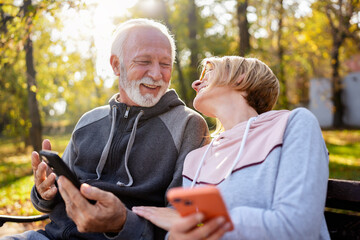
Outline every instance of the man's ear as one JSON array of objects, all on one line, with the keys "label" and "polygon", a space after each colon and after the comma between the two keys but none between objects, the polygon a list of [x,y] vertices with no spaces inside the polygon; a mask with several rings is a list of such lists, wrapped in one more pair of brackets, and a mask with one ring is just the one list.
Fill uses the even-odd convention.
[{"label": "man's ear", "polygon": [[120,63],[119,58],[115,55],[111,55],[110,59],[110,63],[114,72],[115,75],[118,76],[120,75]]}]

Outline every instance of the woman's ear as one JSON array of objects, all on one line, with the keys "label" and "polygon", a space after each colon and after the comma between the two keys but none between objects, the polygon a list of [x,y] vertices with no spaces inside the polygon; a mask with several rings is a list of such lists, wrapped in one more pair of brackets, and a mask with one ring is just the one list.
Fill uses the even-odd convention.
[{"label": "woman's ear", "polygon": [[110,59],[110,63],[114,72],[114,73],[116,76],[120,76],[120,63],[119,58],[115,55],[111,55]]},{"label": "woman's ear", "polygon": [[240,75],[236,81],[236,84],[237,86],[240,85],[240,84],[243,80],[244,79],[246,74],[244,73],[241,75]]}]

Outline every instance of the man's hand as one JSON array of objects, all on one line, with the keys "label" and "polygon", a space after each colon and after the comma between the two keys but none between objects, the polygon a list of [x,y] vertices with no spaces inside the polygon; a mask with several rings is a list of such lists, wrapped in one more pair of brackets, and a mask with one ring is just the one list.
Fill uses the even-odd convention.
[{"label": "man's hand", "polygon": [[[40,158],[38,153],[34,151],[31,156],[33,173],[34,175],[35,186],[37,191],[44,200],[50,200],[54,198],[56,194],[57,190],[55,183],[56,176],[51,170],[46,163],[42,162]],[[49,140],[45,139],[42,144],[42,149],[45,150],[51,150],[51,144]]]},{"label": "man's hand", "polygon": [[[58,180],[59,191],[66,205],[66,211],[68,215],[76,224],[79,232],[119,232],[122,228],[126,220],[126,209],[123,203],[113,194],[99,189],[83,183],[80,191],[67,179],[61,175]],[[90,204],[87,199],[98,201],[94,205]]]}]

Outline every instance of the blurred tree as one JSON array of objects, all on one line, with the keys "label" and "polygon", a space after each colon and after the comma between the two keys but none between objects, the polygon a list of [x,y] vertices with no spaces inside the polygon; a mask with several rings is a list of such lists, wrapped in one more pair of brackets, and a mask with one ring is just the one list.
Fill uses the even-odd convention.
[{"label": "blurred tree", "polygon": [[27,89],[28,103],[30,119],[31,123],[30,132],[30,140],[34,150],[39,152],[42,148],[42,128],[37,98],[36,97],[37,87],[36,76],[36,72],[34,67],[33,48],[33,43],[31,38],[32,30],[32,16],[36,13],[32,11],[36,9],[32,6],[32,0],[24,0],[23,9],[24,7],[25,29],[26,32],[24,49],[26,54],[26,69]]},{"label": "blurred tree", "polygon": [[[190,53],[190,61],[189,65],[188,74],[187,76],[190,81],[189,86],[191,82],[199,78],[197,69],[199,64],[199,55],[200,51],[199,46],[200,42],[197,41],[201,38],[200,37],[198,30],[199,26],[198,19],[198,9],[196,3],[195,5],[195,0],[189,0],[187,13],[188,43],[188,45]],[[186,103],[188,106],[192,106],[192,101]]]},{"label": "blurred tree", "polygon": [[246,56],[250,51],[250,42],[249,25],[247,17],[247,14],[248,0],[237,0],[237,15],[239,34],[240,43],[239,46],[239,56]]},{"label": "blurred tree", "polygon": [[355,40],[359,40],[359,35],[357,35],[359,28],[359,22],[352,23],[352,18],[357,16],[360,11],[359,0],[340,0],[334,1],[322,1],[320,4],[321,9],[325,12],[329,22],[332,41],[331,54],[331,60],[332,72],[331,76],[332,88],[332,97],[334,109],[334,116],[333,127],[343,127],[343,119],[344,107],[342,101],[342,96],[343,86],[342,79],[339,73],[340,61],[340,49],[348,37],[354,38]]},{"label": "blurred tree", "polygon": [[[177,78],[180,85],[180,95],[186,104],[187,102],[188,104],[189,100],[187,96],[187,88],[185,82],[185,80],[183,74],[182,69],[179,58],[177,53],[176,52],[175,61],[175,66],[178,74],[178,78]],[[160,2],[160,7],[162,10],[162,14],[159,16],[161,17],[171,33],[173,32],[173,28],[169,20],[169,7],[167,2],[164,1],[166,0],[159,0]],[[175,45],[178,45],[177,44],[176,40],[175,43]],[[176,46],[176,50],[177,49],[179,48]],[[173,37],[176,39],[176,36]]]},{"label": "blurred tree", "polygon": [[280,96],[278,105],[280,105],[282,109],[283,108],[287,109],[289,108],[288,101],[287,92],[288,94],[287,88],[287,84],[285,80],[284,60],[284,56],[283,35],[283,31],[284,11],[283,0],[279,0],[277,1],[278,13],[278,24],[277,31],[278,31],[277,35],[278,63],[278,72],[277,76],[279,80],[281,86],[280,91]]},{"label": "blurred tree", "polygon": [[[24,6],[16,6],[11,3],[0,5],[0,56],[0,95],[1,107],[0,111],[2,131],[4,135],[12,137],[21,137],[25,143],[29,143],[29,136],[34,136],[29,132],[30,127],[36,125],[31,123],[28,104],[37,100],[40,111],[38,113],[41,118],[46,117],[46,121],[65,119],[70,123],[74,123],[86,111],[93,107],[105,104],[112,90],[105,90],[103,78],[96,76],[95,68],[95,55],[93,40],[89,39],[83,41],[90,42],[87,54],[80,53],[77,49],[68,51],[69,41],[65,42],[59,34],[62,27],[59,12],[64,9],[77,11],[84,6],[78,2],[58,2],[38,1],[29,7],[27,15],[23,13]],[[31,21],[30,29],[32,34],[27,34],[28,28],[23,28],[28,25],[26,20]],[[31,65],[31,51],[21,51],[33,48],[33,62]],[[34,146],[37,151],[41,146],[40,139],[40,145]],[[26,69],[30,69],[30,74],[26,74]],[[31,36],[31,42],[25,40]],[[30,77],[27,83],[26,76]],[[25,58],[29,60],[27,65]],[[30,100],[25,96],[31,96]],[[37,69],[36,76],[34,68]]]}]

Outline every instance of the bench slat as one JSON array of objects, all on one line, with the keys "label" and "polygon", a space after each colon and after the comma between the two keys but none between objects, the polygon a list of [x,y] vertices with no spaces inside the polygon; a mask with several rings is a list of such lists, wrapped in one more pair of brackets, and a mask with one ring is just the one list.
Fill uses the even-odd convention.
[{"label": "bench slat", "polygon": [[330,212],[324,212],[330,236],[332,240],[341,239],[345,239],[360,240],[360,216],[347,215],[345,214]]},{"label": "bench slat", "polygon": [[333,179],[329,179],[328,184],[326,207],[332,208],[349,210],[356,211],[360,212],[360,182],[358,181],[341,180]]}]

